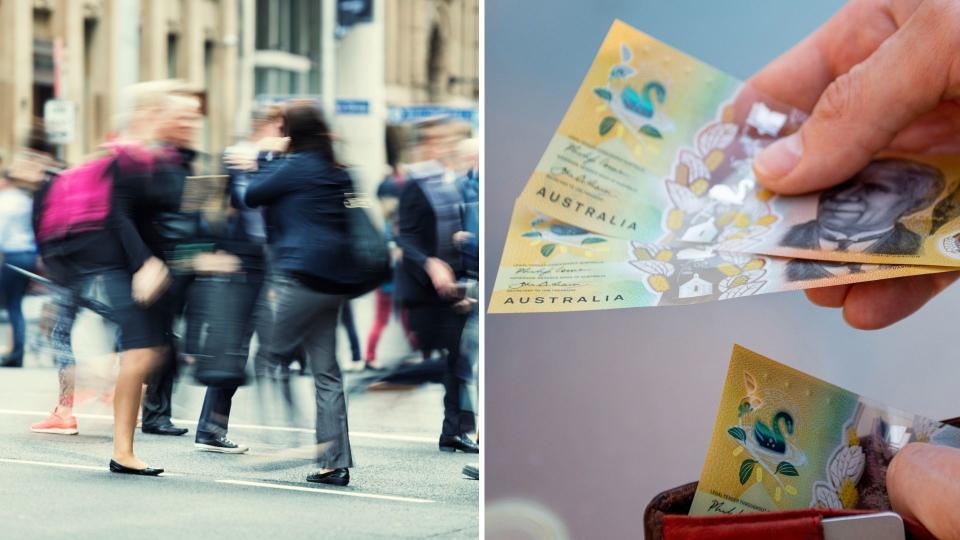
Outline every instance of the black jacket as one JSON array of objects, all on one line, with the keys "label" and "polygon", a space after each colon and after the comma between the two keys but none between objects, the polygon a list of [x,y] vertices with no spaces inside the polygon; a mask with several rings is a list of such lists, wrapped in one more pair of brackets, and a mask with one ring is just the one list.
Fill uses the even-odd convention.
[{"label": "black jacket", "polygon": [[250,207],[265,207],[268,243],[272,257],[272,269],[299,278],[313,288],[332,294],[351,294],[342,284],[351,268],[347,263],[348,229],[344,203],[347,194],[353,191],[353,182],[345,170],[326,161],[316,152],[302,152],[292,154],[284,158],[267,161],[263,156],[258,160],[259,171],[255,173],[245,195],[244,202]]},{"label": "black jacket", "polygon": [[[401,301],[407,306],[445,304],[457,301],[443,298],[438,295],[425,269],[426,260],[430,257],[437,257],[446,261],[453,269],[457,279],[464,278],[463,264],[458,251],[453,246],[452,236],[438,233],[438,214],[425,191],[425,182],[436,181],[428,178],[418,179],[414,177],[408,182],[401,195],[398,213],[399,221],[397,243],[403,252],[402,262],[395,271],[395,278],[397,293]],[[449,185],[451,196],[454,192],[460,197],[456,208],[440,209],[455,212],[459,219],[462,206],[462,196],[454,185]],[[451,258],[450,253],[457,253],[457,259]],[[456,229],[462,230],[462,221]]]}]

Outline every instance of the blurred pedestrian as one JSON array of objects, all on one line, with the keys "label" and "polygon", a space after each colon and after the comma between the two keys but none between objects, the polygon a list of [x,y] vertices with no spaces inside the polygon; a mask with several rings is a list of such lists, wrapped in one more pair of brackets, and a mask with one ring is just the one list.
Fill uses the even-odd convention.
[{"label": "blurred pedestrian", "polygon": [[416,134],[420,162],[408,166],[408,183],[400,198],[398,243],[403,252],[403,260],[396,275],[398,293],[410,316],[410,324],[426,360],[431,351],[439,351],[444,357],[444,417],[439,443],[440,451],[478,453],[480,448],[467,436],[475,427],[475,417],[461,407],[460,346],[464,327],[475,302],[465,296],[465,287],[457,282],[466,277],[464,260],[454,240],[455,236],[463,231],[463,195],[458,188],[453,160],[456,137],[452,124],[447,119],[430,119],[417,126]]},{"label": "blurred pedestrian", "polygon": [[[114,423],[113,456],[108,467],[115,473],[156,476],[164,470],[150,467],[134,455],[133,438],[143,383],[164,353],[166,338],[151,306],[166,287],[168,272],[165,264],[153,255],[133,223],[135,204],[145,198],[155,164],[159,157],[149,148],[150,132],[146,128],[133,139],[109,147],[107,153],[62,173],[39,193],[34,215],[37,237],[47,273],[54,282],[66,288],[78,298],[96,297],[106,308],[105,316],[118,327],[116,344],[121,356],[114,392]],[[157,89],[135,93],[132,124],[151,127],[165,111],[171,95]]]},{"label": "blurred pedestrian", "polygon": [[276,367],[288,366],[298,347],[304,347],[314,380],[316,397],[316,434],[318,471],[308,476],[306,481],[344,486],[350,482],[349,470],[353,465],[341,371],[336,358],[336,333],[340,311],[349,297],[358,291],[350,290],[352,268],[345,262],[349,260],[349,229],[345,203],[355,190],[349,174],[335,157],[331,131],[321,112],[310,103],[292,103],[285,111],[283,125],[285,139],[262,141],[262,150],[288,150],[284,158],[271,161],[260,159],[257,172],[246,194],[245,203],[253,207],[264,206],[271,257],[271,272],[258,316],[258,336],[260,344],[256,360],[256,370],[262,377]]},{"label": "blurred pedestrian", "polygon": [[53,156],[54,150],[47,142],[42,123],[35,121],[28,138],[28,144],[19,154],[13,164],[0,178],[0,269],[0,290],[12,329],[12,346],[10,352],[0,359],[0,367],[23,367],[26,340],[26,325],[21,304],[29,286],[29,279],[10,266],[33,272],[36,268],[38,255],[32,223],[33,193],[57,169],[57,162]]},{"label": "blurred pedestrian", "polygon": [[[402,251],[397,245],[395,236],[398,225],[398,211],[400,195],[407,181],[401,169],[402,137],[396,130],[388,130],[387,143],[387,158],[392,170],[378,186],[377,195],[384,222],[384,235],[389,245],[394,266],[402,261]],[[395,298],[395,280],[390,280],[377,289],[374,294],[375,311],[373,324],[368,335],[366,355],[365,360],[367,368],[378,369],[384,367],[377,364],[377,349],[382,334],[389,322],[392,314],[396,314],[402,327],[404,335],[411,349],[416,350],[416,344],[413,333],[410,329],[406,308],[401,308]]]},{"label": "blurred pedestrian", "polygon": [[226,273],[239,269],[240,264],[236,257],[227,254],[204,252],[204,247],[213,244],[201,212],[182,208],[187,178],[193,174],[193,162],[198,154],[193,148],[201,117],[199,97],[190,89],[175,82],[158,81],[141,85],[170,85],[163,115],[157,121],[154,132],[159,152],[166,158],[157,160],[144,197],[136,201],[136,220],[138,229],[154,255],[176,269],[168,289],[151,309],[165,335],[167,352],[157,369],[150,376],[142,407],[142,432],[151,434],[177,436],[186,434],[189,430],[172,424],[172,394],[177,372],[178,355],[173,329],[175,321],[183,314],[195,275],[195,265],[202,263],[215,267],[222,263]]},{"label": "blurred pedestrian", "polygon": [[[233,276],[232,293],[237,296],[237,314],[231,320],[242,321],[243,327],[229,335],[239,337],[240,343],[221,344],[220,350],[234,351],[245,359],[254,330],[254,311],[264,283],[267,264],[265,250],[267,237],[262,209],[249,207],[243,201],[257,167],[258,140],[280,138],[283,109],[277,105],[256,109],[252,115],[250,135],[224,150],[223,160],[224,168],[229,176],[228,188],[231,207],[235,210],[230,219],[224,239],[220,242],[225,250],[238,256],[242,264],[242,272]],[[238,386],[209,386],[206,392],[198,422],[195,445],[198,450],[225,453],[244,453],[249,447],[230,440],[227,436],[232,400]],[[264,157],[272,159],[272,155]]]}]

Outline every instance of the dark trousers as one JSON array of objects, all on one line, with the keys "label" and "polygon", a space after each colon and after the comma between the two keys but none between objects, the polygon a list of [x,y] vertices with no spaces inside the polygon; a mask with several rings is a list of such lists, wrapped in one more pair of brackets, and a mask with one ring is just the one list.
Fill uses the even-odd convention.
[{"label": "dark trousers", "polygon": [[13,346],[9,357],[15,361],[22,361],[26,339],[26,325],[22,310],[22,302],[29,284],[29,278],[5,265],[9,264],[30,271],[35,269],[37,253],[32,251],[4,253],[0,260],[0,295],[3,299],[13,331]]},{"label": "dark trousers", "polygon": [[352,355],[352,360],[357,361],[362,360],[362,354],[358,334],[356,329],[353,315],[349,301],[345,301],[342,309],[340,319],[347,332]]},{"label": "dark trousers", "polygon": [[348,427],[348,423],[342,376],[336,357],[336,334],[341,307],[347,301],[344,296],[324,293],[313,290],[290,278],[275,275],[266,285],[268,301],[261,303],[257,316],[260,345],[256,359],[256,368],[259,376],[272,372],[276,366],[288,365],[296,351],[301,347],[305,350],[315,384],[317,463],[322,468],[344,468],[353,466]]},{"label": "dark trousers", "polygon": [[443,384],[445,389],[444,400],[444,417],[441,434],[453,436],[472,431],[475,427],[474,413],[461,410],[461,388],[464,383],[460,361],[461,351],[460,342],[468,317],[454,312],[448,304],[433,304],[429,305],[409,305],[410,326],[416,336],[417,343],[426,356],[434,350],[445,353],[445,372],[443,378]]},{"label": "dark trousers", "polygon": [[183,313],[189,288],[194,278],[193,274],[176,276],[163,296],[149,309],[156,310],[157,315],[156,320],[162,325],[166,339],[167,351],[160,363],[147,378],[147,387],[142,404],[142,425],[147,428],[171,424],[173,387],[177,376],[178,354],[173,328],[176,318]]},{"label": "dark trousers", "polygon": [[196,436],[197,442],[223,436],[227,433],[229,417],[232,403],[232,399],[238,387],[208,387],[205,396],[198,424]]},{"label": "dark trousers", "polygon": [[[236,343],[218,344],[217,350],[240,351],[245,355],[249,349],[249,345],[254,329],[254,314],[264,281],[263,274],[249,272],[243,275],[237,275],[231,292],[237,296],[231,307],[238,310],[238,314],[229,317],[227,323],[232,325],[240,321],[243,325],[242,332],[217,332],[216,334],[233,341],[232,335],[238,337],[240,341]],[[225,435],[227,431],[232,399],[238,387],[208,387],[198,422],[196,437],[197,441]],[[203,311],[209,313],[211,308],[216,310],[216,306],[207,306]]]}]

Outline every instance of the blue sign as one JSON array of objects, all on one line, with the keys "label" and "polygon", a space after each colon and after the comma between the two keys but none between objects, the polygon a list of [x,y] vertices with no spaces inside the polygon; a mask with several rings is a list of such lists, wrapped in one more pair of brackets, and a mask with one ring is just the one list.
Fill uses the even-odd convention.
[{"label": "blue sign", "polygon": [[415,106],[388,106],[388,122],[396,124],[411,123],[429,118],[438,117],[446,117],[464,121],[472,124],[475,128],[479,126],[479,115],[477,107],[457,107],[438,105],[419,105]]},{"label": "blue sign", "polygon": [[279,105],[292,100],[306,100],[314,102],[315,106],[322,108],[322,96],[311,94],[259,94],[254,99],[254,107],[263,107],[271,105]]},{"label": "blue sign", "polygon": [[358,23],[367,23],[373,21],[373,0],[337,0],[337,18],[338,34],[342,35],[352,26]]},{"label": "blue sign", "polygon": [[367,115],[370,111],[370,104],[368,100],[350,99],[336,99],[336,113],[346,115]]}]

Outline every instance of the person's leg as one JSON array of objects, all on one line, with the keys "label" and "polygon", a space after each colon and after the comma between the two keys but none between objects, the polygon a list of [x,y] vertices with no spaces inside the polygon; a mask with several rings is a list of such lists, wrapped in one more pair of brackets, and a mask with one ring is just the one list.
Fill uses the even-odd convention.
[{"label": "person's leg", "polygon": [[201,410],[196,433],[196,441],[206,440],[225,435],[227,431],[227,425],[233,396],[238,388],[234,387],[227,388],[208,387],[205,396]]},{"label": "person's leg", "polygon": [[[273,422],[284,416],[288,422],[296,416],[296,406],[292,399],[289,364],[303,345],[304,339],[312,325],[316,310],[315,303],[309,301],[310,291],[291,279],[275,275],[264,285],[256,315],[256,329],[259,345],[254,362],[261,413],[265,415],[265,421]],[[279,401],[285,407],[281,412],[274,409]]]},{"label": "person's leg", "polygon": [[399,316],[405,336],[412,351],[418,350],[419,346],[414,332],[411,327],[409,315],[409,310],[405,307],[400,306],[396,308],[399,310]]},{"label": "person's leg", "polygon": [[352,356],[351,360],[358,362],[363,359],[360,347],[359,338],[356,329],[353,314],[348,300],[344,302],[340,317],[343,324],[347,332],[350,344]]},{"label": "person's leg", "polygon": [[114,400],[114,439],[113,460],[125,467],[136,469],[147,468],[146,464],[135,456],[133,448],[134,435],[141,398],[141,388],[147,376],[162,356],[168,352],[164,348],[144,348],[124,351],[121,355],[121,363],[115,387]]},{"label": "person's leg", "polygon": [[167,347],[164,355],[146,381],[147,389],[143,395],[142,412],[142,432],[166,435],[182,435],[187,433],[188,429],[175,427],[172,423],[172,393],[177,374],[177,350],[174,343],[173,328],[176,317],[183,312],[192,276],[177,276],[167,291],[153,306],[146,311],[150,314],[151,324],[158,325],[166,338]]},{"label": "person's leg", "polygon": [[367,344],[366,361],[369,365],[374,362],[376,358],[376,349],[382,333],[389,321],[392,308],[391,303],[391,294],[384,292],[382,288],[378,288],[375,292],[375,314],[373,324],[370,331]]},{"label": "person's leg", "polygon": [[58,405],[56,409],[57,414],[64,418],[72,416],[72,411],[74,404],[74,398],[76,374],[76,368],[75,364],[65,364],[58,368],[59,389],[58,398]]},{"label": "person's leg", "polygon": [[74,403],[76,368],[71,343],[72,328],[76,313],[76,306],[71,296],[65,293],[60,293],[55,296],[53,301],[45,306],[41,329],[45,339],[47,348],[52,352],[53,359],[58,372],[58,402],[50,414],[44,420],[31,424],[31,432],[73,435],[78,433],[76,419],[72,415]]},{"label": "person's leg", "polygon": [[455,313],[446,308],[448,312],[438,311],[437,315],[439,336],[442,341],[442,347],[446,352],[446,371],[444,375],[444,418],[442,426],[442,435],[449,436],[460,436],[464,431],[462,423],[461,399],[460,394],[462,380],[458,372],[460,357],[460,343],[466,320],[466,316]]},{"label": "person's leg", "polygon": [[0,271],[0,281],[13,334],[13,345],[6,362],[12,365],[21,365],[23,358],[26,339],[26,326],[22,310],[22,302],[29,284],[29,278],[6,266],[8,264],[28,270],[34,270],[36,254],[32,253],[7,253],[3,259],[5,263]]},{"label": "person's leg", "polygon": [[315,315],[309,333],[305,338],[308,356],[314,378],[316,395],[316,423],[317,463],[323,472],[341,468],[348,468],[353,466],[349,437],[346,406],[342,382],[342,375],[336,357],[336,321],[343,297],[314,293],[311,300],[317,304],[318,310]]},{"label": "person's leg", "polygon": [[77,310],[75,299],[63,297],[55,315],[56,319],[51,330],[50,339],[58,371],[59,388],[57,413],[62,417],[66,418],[71,416],[74,402],[76,375],[76,364],[72,349],[72,329],[75,321]]},{"label": "person's leg", "polygon": [[172,395],[176,371],[176,350],[173,346],[169,346],[164,349],[164,355],[157,360],[157,365],[144,382],[148,385],[143,395],[142,416],[142,430],[146,432],[171,425],[172,409]]}]

